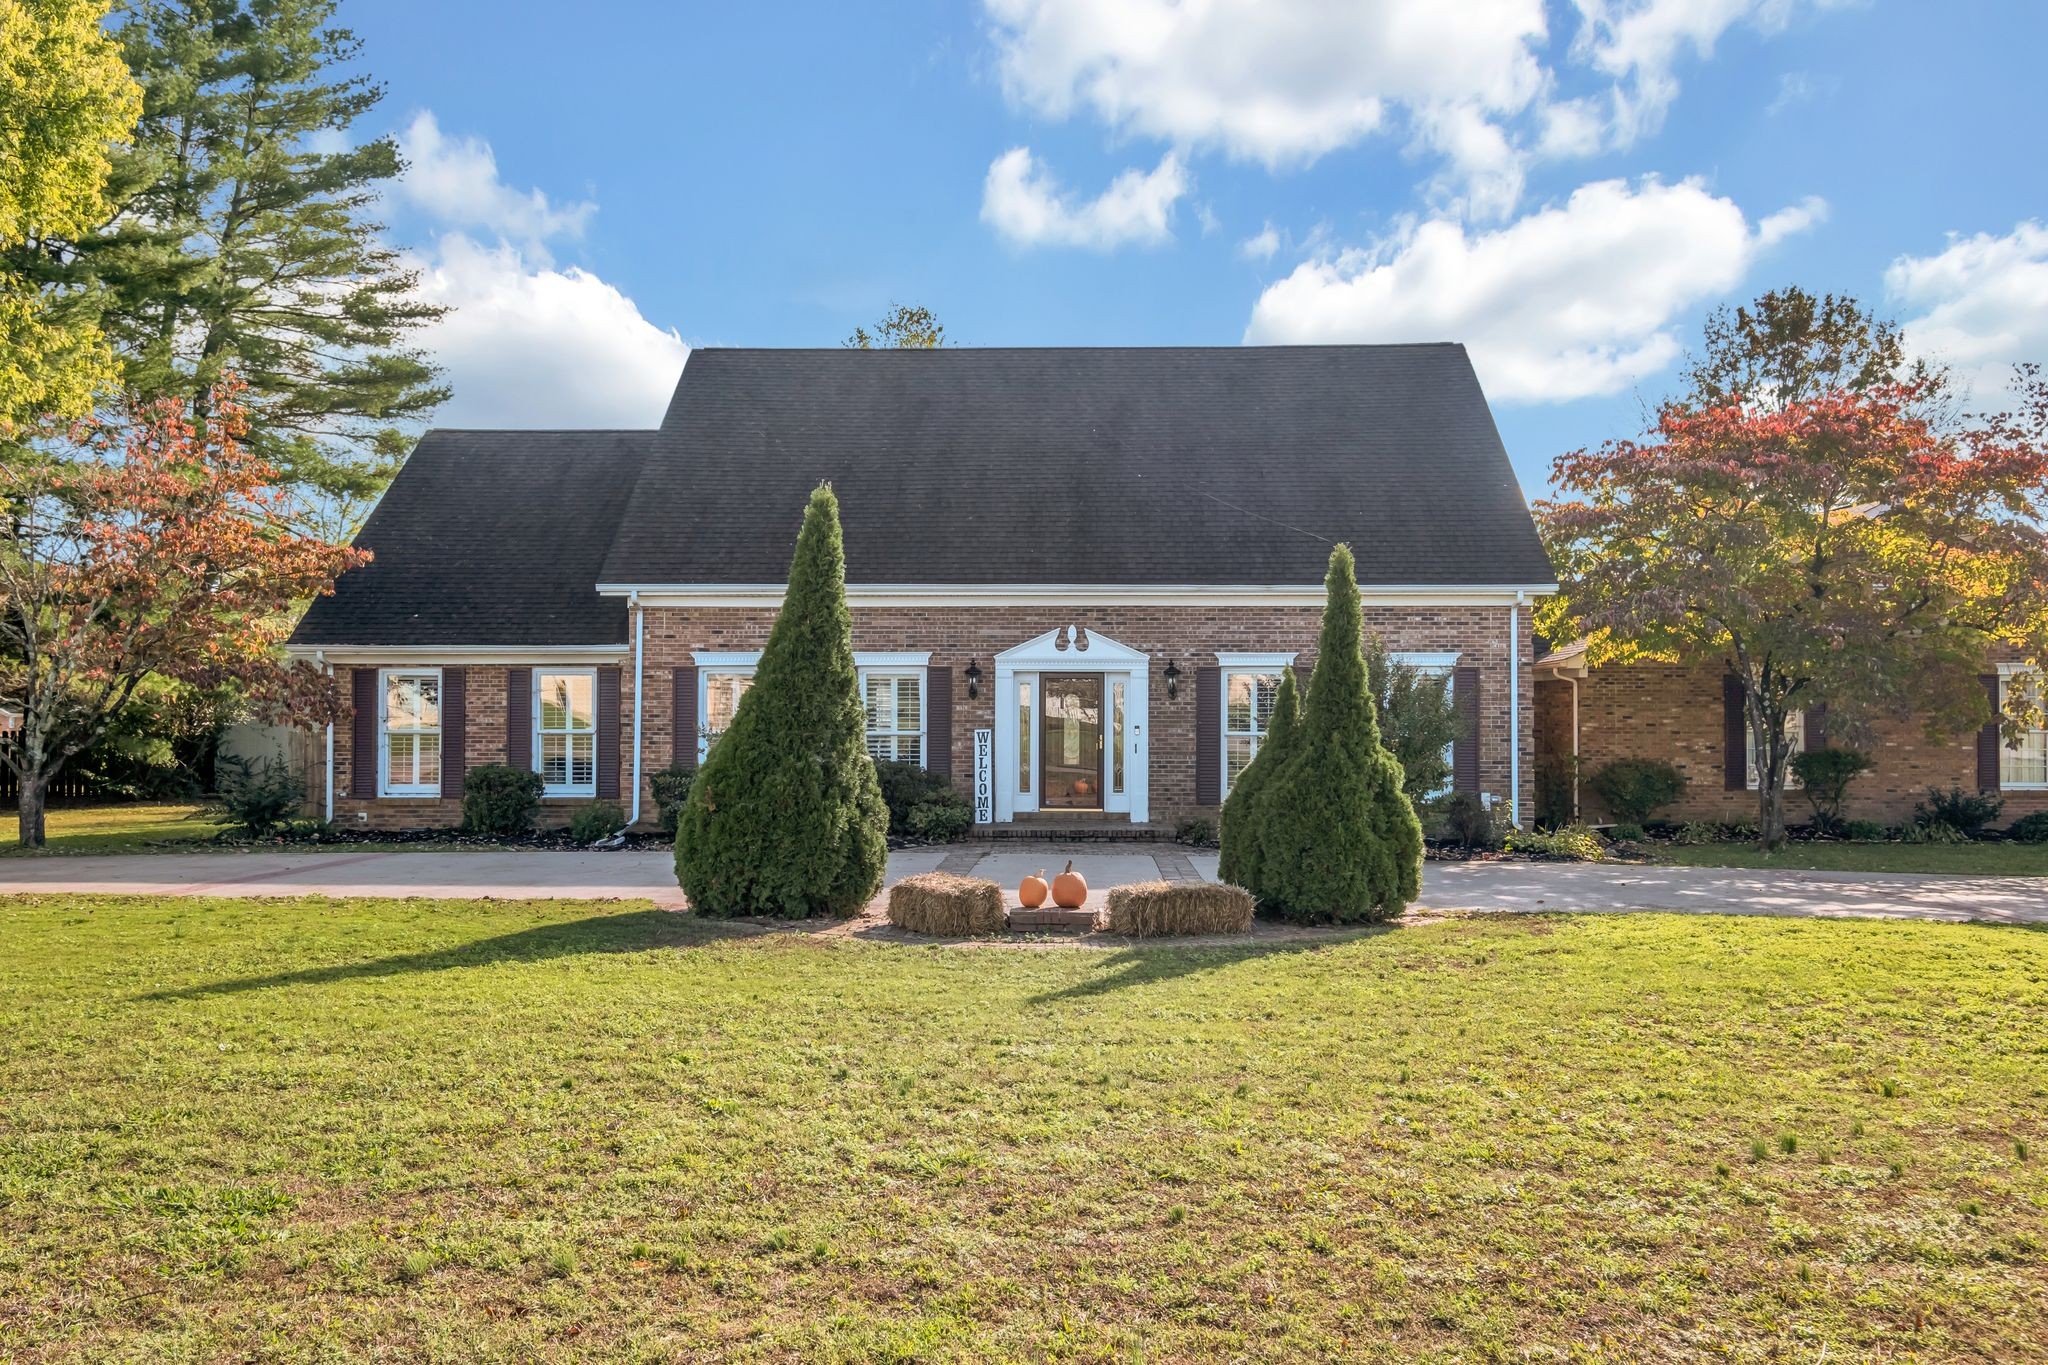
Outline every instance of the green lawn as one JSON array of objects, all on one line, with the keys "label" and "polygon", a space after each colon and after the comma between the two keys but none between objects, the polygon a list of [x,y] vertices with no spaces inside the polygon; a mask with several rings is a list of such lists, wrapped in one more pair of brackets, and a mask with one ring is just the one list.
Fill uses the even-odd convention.
[{"label": "green lawn", "polygon": [[561,903],[253,902],[54,898],[0,901],[0,1358],[808,1359],[2043,1359],[2048,1346],[2048,933],[2011,928],[1649,915],[1472,919],[1268,950],[925,948],[775,935],[722,937],[689,919],[630,906]]},{"label": "green lawn", "polygon": [[[165,844],[211,840],[224,827],[217,813],[190,803],[136,803],[53,807],[45,814],[46,852],[97,853],[136,851]],[[18,846],[19,820],[13,811],[0,812],[0,856],[34,854]]]},{"label": "green lawn", "polygon": [[1693,866],[1877,872],[1912,872],[1987,876],[1994,875],[2048,876],[2048,844],[1990,843],[1951,845],[1846,842],[1842,843],[1792,843],[1775,853],[1765,854],[1753,843],[1727,843],[1708,845],[1658,845],[1658,858],[1676,864]]}]

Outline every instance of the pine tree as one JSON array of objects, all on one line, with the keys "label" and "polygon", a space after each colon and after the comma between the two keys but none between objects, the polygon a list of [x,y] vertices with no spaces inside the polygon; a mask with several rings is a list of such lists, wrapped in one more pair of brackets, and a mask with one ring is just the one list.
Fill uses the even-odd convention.
[{"label": "pine tree", "polygon": [[1219,881],[1248,888],[1256,883],[1260,841],[1255,816],[1255,798],[1268,784],[1272,775],[1287,763],[1295,748],[1301,709],[1293,668],[1283,669],[1266,734],[1251,762],[1238,775],[1223,806],[1220,826]]},{"label": "pine tree", "polygon": [[372,216],[384,185],[403,169],[395,142],[388,137],[352,145],[347,131],[383,99],[383,87],[351,71],[361,45],[350,30],[330,25],[336,0],[134,0],[115,35],[143,94],[143,113],[131,146],[115,152],[109,183],[112,217],[53,254],[62,263],[50,282],[96,293],[101,327],[122,360],[126,387],[142,400],[177,396],[202,420],[214,385],[231,372],[244,384],[253,447],[316,505],[329,534],[351,531],[411,448],[407,429],[447,397],[433,367],[406,338],[445,311],[416,297],[416,280]]},{"label": "pine tree", "polygon": [[854,915],[880,889],[885,868],[888,817],[873,761],[867,753],[846,599],[844,553],[836,496],[823,485],[810,496],[783,603],[760,659],[752,685],[693,782],[676,830],[678,880],[698,914],[723,917],[764,914],[800,919],[819,913]]},{"label": "pine tree", "polygon": [[1331,554],[1317,661],[1292,756],[1269,777],[1253,811],[1258,851],[1252,892],[1265,912],[1299,922],[1357,922],[1392,918],[1419,895],[1423,844],[1419,819],[1402,789],[1401,765],[1381,742],[1361,646],[1362,614],[1352,553],[1341,544]]}]

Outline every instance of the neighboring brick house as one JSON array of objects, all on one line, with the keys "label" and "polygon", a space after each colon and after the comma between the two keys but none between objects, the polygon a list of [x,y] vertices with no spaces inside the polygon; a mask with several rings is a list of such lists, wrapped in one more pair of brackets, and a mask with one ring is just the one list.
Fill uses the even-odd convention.
[{"label": "neighboring brick house", "polygon": [[1348,542],[1356,555],[1367,627],[1413,663],[1449,674],[1466,729],[1452,754],[1456,783],[1520,817],[1533,794],[1534,682],[1527,606],[1555,586],[1521,492],[1462,346],[694,351],[660,429],[643,432],[434,431],[424,438],[356,541],[376,555],[312,608],[292,639],[296,653],[347,675],[354,716],[333,729],[323,791],[331,819],[400,828],[455,824],[466,769],[500,761],[543,773],[550,819],[592,799],[619,799],[642,824],[654,820],[650,775],[672,764],[695,765],[729,720],[774,619],[807,493],[830,480],[841,502],[854,641],[873,754],[921,763],[973,796],[985,821],[1159,827],[1215,809],[1260,742],[1280,669],[1312,666],[1330,546]]},{"label": "neighboring brick house", "polygon": [[[1587,668],[1582,645],[1545,653],[1535,664],[1535,728],[1539,772],[1568,772],[1562,765],[1576,754],[1578,814],[1598,824],[1611,819],[1584,779],[1604,764],[1622,756],[1667,759],[1688,779],[1684,797],[1661,816],[1682,820],[1752,821],[1756,818],[1757,778],[1740,681],[1720,670],[1645,663]],[[1906,820],[1930,788],[2001,793],[2005,820],[2048,807],[2048,732],[2033,730],[2008,747],[1994,722],[1969,735],[1932,740],[1918,721],[1886,721],[1856,743],[1873,758],[1874,767],[1849,785],[1845,815],[1893,824]],[[1793,732],[1795,747],[1823,747],[1829,742],[1824,709],[1800,713]],[[1989,700],[2002,706],[2005,686],[2023,670],[2015,663],[1992,663],[1981,677]],[[1787,819],[1799,824],[1809,813],[1803,796],[1787,792]]]}]

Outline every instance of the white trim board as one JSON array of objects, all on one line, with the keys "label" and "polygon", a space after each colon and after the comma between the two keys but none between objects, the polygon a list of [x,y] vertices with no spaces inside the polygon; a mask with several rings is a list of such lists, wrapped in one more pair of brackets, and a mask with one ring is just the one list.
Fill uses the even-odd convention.
[{"label": "white trim board", "polygon": [[610,645],[492,646],[458,645],[404,646],[345,645],[316,646],[297,645],[286,648],[289,657],[334,665],[475,664],[590,664],[618,662],[630,652],[628,644]]},{"label": "white trim board", "polygon": [[[1319,583],[1311,585],[1126,585],[1080,584],[1010,585],[996,584],[936,585],[849,584],[845,591],[852,607],[1165,605],[1169,606],[1317,606],[1325,603],[1325,587]],[[602,583],[596,586],[600,596],[635,597],[646,607],[780,607],[786,589],[784,584],[642,584]],[[1508,607],[1531,596],[1546,596],[1557,592],[1557,583],[1512,585],[1360,585],[1360,596],[1365,605],[1464,606]]]}]

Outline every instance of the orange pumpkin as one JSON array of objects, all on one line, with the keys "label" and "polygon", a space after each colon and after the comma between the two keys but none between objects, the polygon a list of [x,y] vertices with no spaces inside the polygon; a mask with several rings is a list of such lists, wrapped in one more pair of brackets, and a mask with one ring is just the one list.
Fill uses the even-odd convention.
[{"label": "orange pumpkin", "polygon": [[1085,877],[1074,871],[1072,861],[1068,860],[1064,871],[1052,880],[1051,890],[1055,905],[1067,909],[1077,909],[1083,905],[1088,893]]},{"label": "orange pumpkin", "polygon": [[1027,875],[1020,884],[1019,894],[1022,905],[1026,908],[1035,909],[1043,905],[1048,895],[1048,884],[1042,872],[1035,876]]}]

